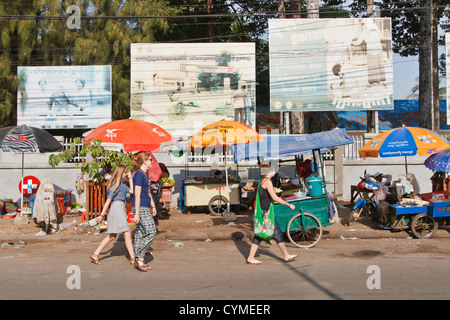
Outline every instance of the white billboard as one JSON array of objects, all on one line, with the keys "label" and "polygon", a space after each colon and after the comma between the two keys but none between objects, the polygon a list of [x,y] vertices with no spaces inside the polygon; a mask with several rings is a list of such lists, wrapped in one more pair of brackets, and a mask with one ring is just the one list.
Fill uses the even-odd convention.
[{"label": "white billboard", "polygon": [[111,66],[43,66],[39,67],[18,67],[18,75],[23,81],[18,85],[17,104],[17,125],[25,124],[34,127],[47,129],[80,128],[95,128],[104,123],[111,121],[112,117],[111,78]]},{"label": "white billboard", "polygon": [[131,117],[160,125],[174,136],[187,136],[191,135],[209,123],[223,119],[239,121],[255,128],[255,43],[185,43],[179,44],[169,43],[147,44],[131,44]]},{"label": "white billboard", "polygon": [[269,44],[271,111],[334,111],[357,110],[393,110],[393,74],[391,40],[391,22],[389,18],[366,18],[364,19],[277,19],[269,20]]}]

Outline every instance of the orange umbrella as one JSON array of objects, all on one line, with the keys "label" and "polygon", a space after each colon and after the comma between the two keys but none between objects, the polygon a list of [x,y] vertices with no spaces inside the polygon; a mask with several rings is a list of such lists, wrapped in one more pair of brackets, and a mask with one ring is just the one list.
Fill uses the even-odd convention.
[{"label": "orange umbrella", "polygon": [[428,129],[417,127],[404,127],[395,128],[379,134],[374,137],[359,150],[359,154],[361,158],[370,157],[388,157],[405,156],[405,162],[406,174],[407,172],[407,156],[422,155],[430,155],[450,148],[449,142],[444,138],[438,134]]},{"label": "orange umbrella", "polygon": [[230,206],[228,182],[228,175],[225,150],[226,152],[226,145],[232,145],[263,141],[263,137],[254,129],[247,125],[239,122],[227,120],[221,120],[207,125],[193,135],[189,141],[188,141],[186,149],[192,149],[223,147],[226,177],[226,190],[228,198],[227,201],[227,212],[230,212]]},{"label": "orange umbrella", "polygon": [[263,141],[263,137],[255,130],[249,126],[240,122],[225,120],[221,120],[207,125],[191,137],[187,145],[187,149],[196,149],[208,147],[219,147],[227,145],[232,145],[256,142]]},{"label": "orange umbrella", "polygon": [[87,143],[91,140],[101,139],[102,143],[115,144],[122,144],[124,152],[143,151],[158,151],[160,147],[161,143],[167,142],[175,140],[169,133],[159,126],[152,123],[140,120],[128,119],[112,121],[98,127],[91,132],[83,139],[83,143]]}]

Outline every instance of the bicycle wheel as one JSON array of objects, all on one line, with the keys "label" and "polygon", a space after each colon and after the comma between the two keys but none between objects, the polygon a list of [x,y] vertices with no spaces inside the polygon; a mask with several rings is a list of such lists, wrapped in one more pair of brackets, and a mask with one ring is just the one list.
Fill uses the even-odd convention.
[{"label": "bicycle wheel", "polygon": [[290,241],[295,245],[302,248],[308,248],[312,247],[320,240],[322,233],[322,226],[320,221],[317,217],[312,214],[308,213],[298,213],[292,217],[289,221],[287,225],[287,235]]},{"label": "bicycle wheel", "polygon": [[438,223],[434,220],[434,218],[426,214],[418,214],[412,219],[410,227],[412,232],[415,237],[420,238],[428,238],[436,231],[438,227]]}]

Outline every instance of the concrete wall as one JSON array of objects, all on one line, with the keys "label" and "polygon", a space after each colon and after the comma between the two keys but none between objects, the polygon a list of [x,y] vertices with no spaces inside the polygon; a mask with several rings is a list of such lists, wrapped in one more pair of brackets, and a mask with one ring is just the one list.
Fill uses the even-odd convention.
[{"label": "concrete wall", "polygon": [[[406,172],[404,158],[381,158],[354,160],[342,160],[342,153],[338,147],[335,154],[337,161],[325,161],[325,173],[328,191],[337,194],[342,194],[340,200],[350,200],[350,186],[358,183],[365,170],[369,173],[382,172],[392,174],[394,180]],[[34,175],[41,181],[46,178],[51,178],[56,190],[63,189],[72,189],[72,202],[85,203],[85,193],[77,194],[75,186],[77,175],[80,171],[74,164],[61,164],[53,169],[48,163],[48,154],[24,154],[24,175]],[[10,153],[0,151],[0,198],[11,198],[20,203],[19,183],[21,178],[22,158],[22,153]],[[189,167],[185,167],[185,156],[177,158],[165,152],[156,152],[155,156],[159,162],[165,163],[176,183],[172,200],[175,207],[181,187],[181,182],[186,176],[209,175],[211,171],[211,165],[204,163],[190,163]],[[408,171],[415,174],[421,188],[421,193],[431,192],[431,183],[430,178],[433,172],[424,166],[425,156],[408,157]],[[259,172],[255,161],[251,164],[240,163],[238,167],[241,179],[259,179]],[[293,176],[294,172],[293,162],[281,163],[280,172],[281,176]],[[224,166],[219,164],[219,169],[224,170]]]}]

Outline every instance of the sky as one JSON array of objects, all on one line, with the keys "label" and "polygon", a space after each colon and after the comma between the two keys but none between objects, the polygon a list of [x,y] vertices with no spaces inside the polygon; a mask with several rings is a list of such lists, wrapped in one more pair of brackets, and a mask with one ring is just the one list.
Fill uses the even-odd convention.
[{"label": "sky", "polygon": [[405,99],[406,96],[410,94],[413,87],[418,84],[419,70],[418,57],[416,56],[402,57],[394,53],[393,63],[394,83],[394,99]]}]

